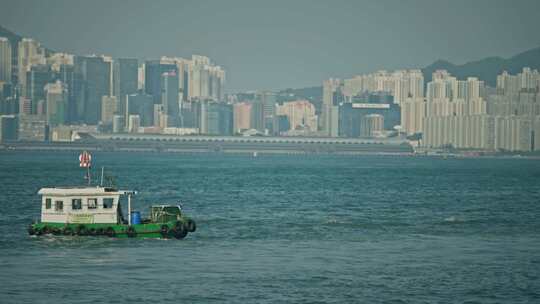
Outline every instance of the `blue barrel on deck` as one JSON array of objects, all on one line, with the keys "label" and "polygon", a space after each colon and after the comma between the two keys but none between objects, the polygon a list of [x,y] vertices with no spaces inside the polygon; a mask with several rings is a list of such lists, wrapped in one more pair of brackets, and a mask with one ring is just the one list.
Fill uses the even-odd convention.
[{"label": "blue barrel on deck", "polygon": [[132,211],[131,214],[131,223],[132,225],[137,224],[141,224],[141,213],[138,211]]}]

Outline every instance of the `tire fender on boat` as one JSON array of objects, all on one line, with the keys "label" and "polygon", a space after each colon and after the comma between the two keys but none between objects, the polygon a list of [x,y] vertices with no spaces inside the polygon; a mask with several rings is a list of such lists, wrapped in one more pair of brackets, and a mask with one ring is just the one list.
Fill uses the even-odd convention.
[{"label": "tire fender on boat", "polygon": [[134,237],[136,237],[137,233],[134,227],[133,226],[129,226],[129,228],[127,230],[127,236],[131,238]]},{"label": "tire fender on boat", "polygon": [[186,228],[185,230],[184,223],[180,221],[178,221],[175,226],[175,227],[172,232],[173,232],[174,237],[177,239],[182,239],[186,236],[188,232]]},{"label": "tire fender on boat", "polygon": [[76,230],[76,235],[80,235],[83,236],[88,234],[88,230],[87,230],[85,225],[79,225]]},{"label": "tire fender on boat", "polygon": [[188,232],[195,232],[196,230],[196,222],[194,220],[190,219],[188,219],[186,223],[186,227]]},{"label": "tire fender on boat", "polygon": [[73,235],[73,229],[71,227],[67,226],[65,227],[64,227],[62,231],[63,235]]},{"label": "tire fender on boat", "polygon": [[36,228],[35,230],[33,224],[31,224],[30,226],[29,224],[28,230],[27,230],[30,236],[31,235],[35,235],[36,233]]},{"label": "tire fender on boat", "polygon": [[167,238],[169,234],[169,229],[168,225],[165,224],[161,226],[160,233],[163,238]]},{"label": "tire fender on boat", "polygon": [[105,231],[105,235],[107,235],[109,237],[114,237],[116,234],[113,228],[109,226],[110,227],[107,227]]}]

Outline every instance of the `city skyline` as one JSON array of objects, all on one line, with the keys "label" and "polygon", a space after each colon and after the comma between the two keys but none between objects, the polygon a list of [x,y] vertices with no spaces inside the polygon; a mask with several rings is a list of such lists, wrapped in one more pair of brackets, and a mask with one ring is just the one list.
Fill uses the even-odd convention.
[{"label": "city skyline", "polygon": [[[33,36],[21,36],[2,28],[0,35],[0,93],[1,141],[43,142],[54,141],[78,142],[84,136],[116,136],[120,134],[191,136],[298,137],[319,138],[368,138],[392,144],[399,143],[419,153],[444,149],[523,152],[540,151],[540,101],[539,48],[523,52],[508,60],[492,57],[460,66],[440,60],[424,68],[410,66],[395,69],[388,63],[376,70],[365,73],[356,70],[350,77],[341,73],[319,81],[319,86],[292,91],[265,90],[260,88],[234,93],[227,93],[231,71],[215,58],[195,52],[189,56],[165,53],[141,60],[125,54],[99,53],[77,53],[67,49],[58,49]],[[273,73],[269,70],[252,78],[269,78]],[[288,75],[291,66],[281,71]],[[457,52],[466,46],[460,43]],[[192,41],[182,40],[190,47]],[[437,41],[433,36],[427,41]],[[275,59],[269,56],[267,63]]]},{"label": "city skyline", "polygon": [[[421,68],[438,59],[445,59],[457,64],[491,56],[509,57],[521,51],[537,47],[540,43],[535,37],[534,29],[540,27],[538,13],[540,4],[535,1],[522,1],[510,4],[503,1],[447,2],[435,4],[425,1],[403,3],[388,1],[380,4],[350,3],[334,7],[320,3],[294,1],[290,6],[247,2],[231,4],[189,2],[162,2],[162,6],[151,8],[140,1],[127,8],[125,4],[77,3],[54,1],[57,5],[28,1],[2,1],[2,5],[10,9],[0,11],[2,25],[24,36],[32,37],[52,49],[82,55],[94,53],[117,57],[134,57],[140,60],[159,59],[162,55],[187,57],[191,54],[204,54],[218,62],[228,71],[226,92],[266,89],[271,90],[314,86],[331,77],[350,77],[383,69]],[[200,16],[212,12],[212,16],[199,26],[193,16]],[[70,24],[69,27],[47,26],[51,21]],[[145,15],[159,21],[151,24],[143,22]],[[128,17],[122,17],[121,12],[127,9],[131,12]],[[86,13],[81,16],[77,9]],[[459,16],[460,22],[453,22]]]}]

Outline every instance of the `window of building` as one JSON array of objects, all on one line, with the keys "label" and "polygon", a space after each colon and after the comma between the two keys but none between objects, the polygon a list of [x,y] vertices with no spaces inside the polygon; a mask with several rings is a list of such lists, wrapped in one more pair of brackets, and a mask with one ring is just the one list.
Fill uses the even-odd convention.
[{"label": "window of building", "polygon": [[112,198],[104,198],[103,201],[103,208],[108,209],[113,207],[114,199]]},{"label": "window of building", "polygon": [[55,211],[63,211],[63,201],[55,201]]},{"label": "window of building", "polygon": [[72,210],[78,210],[82,209],[82,200],[80,199],[72,199]]},{"label": "window of building", "polygon": [[96,209],[97,207],[97,199],[95,198],[89,198],[87,202],[88,202],[88,209]]},{"label": "window of building", "polygon": [[45,201],[45,208],[47,209],[51,209],[52,205],[52,202],[50,198],[46,198]]}]

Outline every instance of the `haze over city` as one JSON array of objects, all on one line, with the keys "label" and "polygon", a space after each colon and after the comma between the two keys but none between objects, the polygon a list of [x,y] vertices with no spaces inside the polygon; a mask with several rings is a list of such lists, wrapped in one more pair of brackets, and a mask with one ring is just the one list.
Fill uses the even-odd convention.
[{"label": "haze over city", "polygon": [[335,0],[214,0],[0,0],[0,304],[40,303],[203,303],[479,303],[537,303],[540,296],[540,0]]},{"label": "haze over city", "polygon": [[336,1],[160,1],[156,3],[145,1],[60,1],[1,0],[0,24],[26,37],[32,37],[50,49],[82,55],[103,54],[115,57],[135,57],[141,60],[171,56],[188,57],[192,54],[207,55],[227,70],[226,93],[250,90],[271,90],[317,86],[325,79],[332,77],[345,78],[382,69],[423,68],[438,59],[445,59],[457,64],[492,56],[509,57],[526,50],[540,46],[537,30],[540,26],[540,2],[534,0],[516,1],[485,0],[473,1]]}]

